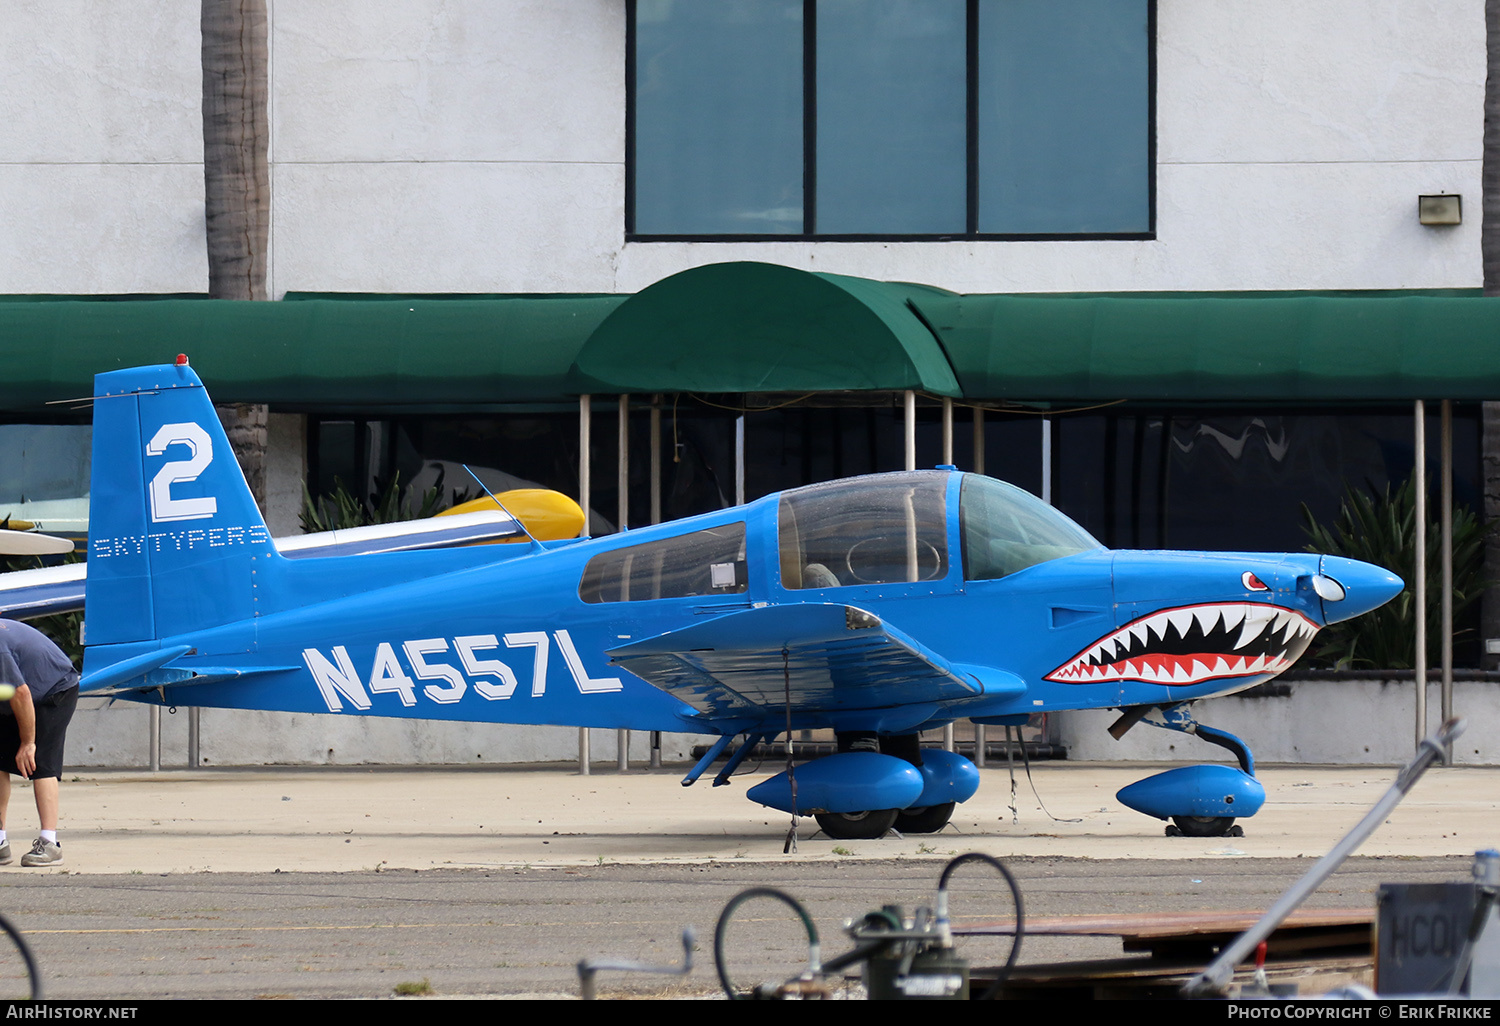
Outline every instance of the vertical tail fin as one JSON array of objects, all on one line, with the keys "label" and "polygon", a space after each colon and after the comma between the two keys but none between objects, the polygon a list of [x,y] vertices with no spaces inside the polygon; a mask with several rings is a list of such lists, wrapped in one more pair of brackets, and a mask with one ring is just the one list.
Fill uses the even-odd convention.
[{"label": "vertical tail fin", "polygon": [[89,645],[147,641],[254,616],[256,561],[276,557],[275,548],[206,391],[196,374],[185,363],[108,372],[95,377],[95,388],[88,569],[85,617]]}]

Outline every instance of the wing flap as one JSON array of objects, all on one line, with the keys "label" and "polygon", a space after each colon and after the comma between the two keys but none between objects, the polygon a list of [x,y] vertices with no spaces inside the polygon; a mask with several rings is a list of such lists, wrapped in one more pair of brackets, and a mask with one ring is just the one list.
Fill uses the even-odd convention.
[{"label": "wing flap", "polygon": [[960,700],[984,693],[976,679],[955,669],[948,661],[864,610],[840,604],[810,603],[745,610],[610,650],[610,660],[712,718],[737,716],[790,706],[796,711],[842,711]]}]

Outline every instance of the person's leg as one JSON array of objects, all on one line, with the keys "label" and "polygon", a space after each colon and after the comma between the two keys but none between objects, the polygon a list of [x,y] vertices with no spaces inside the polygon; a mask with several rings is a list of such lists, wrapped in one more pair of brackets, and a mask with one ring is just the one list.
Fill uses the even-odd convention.
[{"label": "person's leg", "polygon": [[8,837],[6,833],[8,820],[8,806],[11,790],[10,774],[15,771],[14,762],[19,745],[19,735],[17,725],[13,716],[0,716],[0,866],[10,862]]},{"label": "person's leg", "polygon": [[33,780],[33,787],[41,830],[56,832],[58,824],[59,810],[59,779],[55,777],[42,777]]},{"label": "person's leg", "polygon": [[65,734],[77,701],[77,687],[37,703],[37,767],[32,779],[41,832],[31,851],[21,858],[21,866],[51,866],[62,862],[62,852],[57,837],[59,818],[59,786],[62,773]]}]

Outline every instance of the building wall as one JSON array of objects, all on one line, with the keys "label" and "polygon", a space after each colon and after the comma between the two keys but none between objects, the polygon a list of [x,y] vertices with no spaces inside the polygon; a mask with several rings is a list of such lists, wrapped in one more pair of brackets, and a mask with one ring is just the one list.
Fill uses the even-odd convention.
[{"label": "building wall", "polygon": [[185,1],[126,5],[100,0],[5,0],[0,5],[0,293],[98,293],[200,291],[206,290],[198,4]]},{"label": "building wall", "polygon": [[[742,258],[975,291],[1461,287],[1479,285],[1479,187],[1485,47],[1482,6],[1461,0],[1159,1],[1157,44],[1157,238],[1151,241],[772,243],[624,243],[625,4],[611,0],[328,0],[315,4],[268,0],[271,33],[272,295],[292,290],[431,291],[634,291],[687,266]],[[105,0],[5,0],[6,31],[0,38],[0,292],[200,291],[204,289],[197,2],[180,0],[126,9]],[[1415,219],[1416,195],[1444,190],[1465,196],[1468,217],[1457,229],[1422,228]]]},{"label": "building wall", "polygon": [[[481,765],[578,762],[578,729],[571,727],[414,720],[382,717],[213,709],[200,710],[199,764],[203,766],[292,765]],[[143,767],[150,765],[150,708],[137,703],[82,697],[66,738],[68,766]],[[161,715],[160,765],[170,768],[188,765],[188,709]],[[714,737],[664,733],[661,742],[664,763],[691,762],[693,746],[713,743]],[[590,730],[590,763],[615,765],[618,753],[618,733],[612,729]],[[628,733],[628,759],[637,768],[649,763],[650,732],[633,731]]]}]

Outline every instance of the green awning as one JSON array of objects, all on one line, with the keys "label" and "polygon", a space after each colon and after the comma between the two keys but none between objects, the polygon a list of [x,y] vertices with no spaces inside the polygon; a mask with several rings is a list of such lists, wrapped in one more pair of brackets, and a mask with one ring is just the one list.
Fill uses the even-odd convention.
[{"label": "green awning", "polygon": [[461,409],[567,399],[564,382],[574,357],[595,328],[625,296],[565,296],[462,299],[307,300],[296,302],[245,302],[198,299],[170,299],[121,303],[81,301],[0,303],[0,345],[7,371],[0,379],[0,409],[40,409],[47,401],[92,395],[93,374],[122,367],[168,362],[184,351],[219,402],[259,401],[293,407],[365,407],[391,411],[406,406]]},{"label": "green awning", "polygon": [[984,401],[1306,402],[1500,398],[1500,302],[1469,291],[1043,294],[960,295],[921,285],[883,282],[750,262],[703,266],[671,276],[634,295],[502,295],[462,297],[292,294],[287,301],[252,303],[190,298],[0,297],[0,410],[41,410],[47,401],[89,396],[97,371],[170,360],[185,351],[219,401],[266,401],[289,409],[472,410],[519,404],[570,402],[578,393],[920,391]]},{"label": "green awning", "polygon": [[943,341],[965,396],[972,399],[1219,401],[1387,401],[1419,398],[1484,399],[1500,397],[1500,302],[1470,293],[1374,293],[1318,294],[994,295],[918,298],[916,302]]},{"label": "green awning", "polygon": [[601,324],[578,354],[569,388],[576,393],[683,392],[796,392],[916,390],[958,396],[958,384],[942,348],[909,299],[911,293],[950,295],[937,290],[804,271],[772,264],[740,262],[704,266],[675,274],[630,297]]}]

